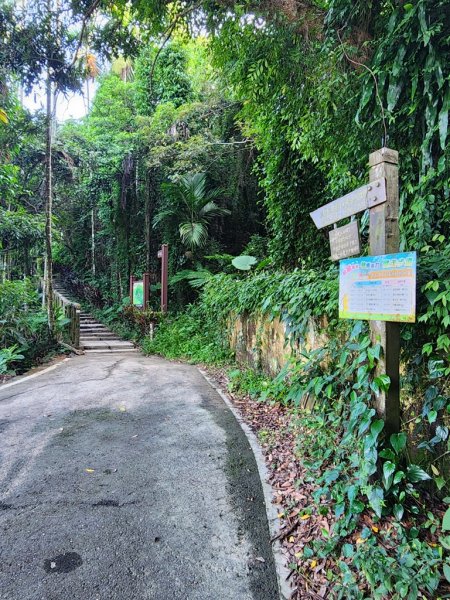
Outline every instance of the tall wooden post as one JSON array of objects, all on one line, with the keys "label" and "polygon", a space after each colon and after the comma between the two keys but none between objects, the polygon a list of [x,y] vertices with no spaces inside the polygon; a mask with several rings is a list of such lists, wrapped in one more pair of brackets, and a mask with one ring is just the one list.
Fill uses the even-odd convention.
[{"label": "tall wooden post", "polygon": [[166,313],[168,309],[168,244],[162,244],[161,249],[161,312]]},{"label": "tall wooden post", "polygon": [[150,288],[150,280],[149,273],[147,272],[143,274],[143,294],[144,298],[143,303],[144,301],[143,308],[144,310],[148,308],[149,304]]},{"label": "tall wooden post", "polygon": [[[369,180],[373,181],[385,177],[387,201],[370,209],[370,229],[369,233],[370,255],[379,255],[390,254],[399,252],[399,195],[398,172],[398,152],[388,148],[383,148],[369,155]],[[376,398],[376,408],[378,415],[385,420],[385,431],[389,434],[398,432],[400,428],[400,384],[399,367],[400,345],[400,324],[396,322],[369,321],[372,341],[381,345],[383,353],[378,364],[376,375],[387,374],[391,383],[388,391],[379,393]]]}]

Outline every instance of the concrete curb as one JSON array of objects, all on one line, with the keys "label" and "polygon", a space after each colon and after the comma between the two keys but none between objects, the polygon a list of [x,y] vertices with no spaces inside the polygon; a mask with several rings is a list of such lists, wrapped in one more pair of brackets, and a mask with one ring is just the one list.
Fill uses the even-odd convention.
[{"label": "concrete curb", "polygon": [[[272,502],[273,494],[272,488],[268,482],[268,473],[267,466],[256,436],[227,396],[218,388],[205,371],[197,367],[198,371],[208,383],[219,395],[233,414],[248,440],[255,458],[261,482],[264,497],[266,512],[271,538],[274,538],[280,532],[280,521],[277,515],[276,509]],[[292,590],[287,579],[290,573],[288,569],[285,565],[285,559],[280,541],[276,540],[272,543],[272,547],[277,577],[280,600],[289,600]]]},{"label": "concrete curb", "polygon": [[3,390],[31,379],[33,379],[48,372],[58,368],[66,361],[70,360],[70,356],[62,360],[56,364],[50,366],[36,372],[32,374],[14,377],[13,381],[0,385],[0,390]]}]

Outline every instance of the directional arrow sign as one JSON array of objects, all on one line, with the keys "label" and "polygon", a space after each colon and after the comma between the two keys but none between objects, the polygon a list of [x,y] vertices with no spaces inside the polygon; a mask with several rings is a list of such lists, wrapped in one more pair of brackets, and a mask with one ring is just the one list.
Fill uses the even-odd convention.
[{"label": "directional arrow sign", "polygon": [[359,188],[342,197],[327,204],[311,213],[310,214],[317,228],[320,229],[363,211],[367,209],[386,202],[386,183],[383,177]]}]

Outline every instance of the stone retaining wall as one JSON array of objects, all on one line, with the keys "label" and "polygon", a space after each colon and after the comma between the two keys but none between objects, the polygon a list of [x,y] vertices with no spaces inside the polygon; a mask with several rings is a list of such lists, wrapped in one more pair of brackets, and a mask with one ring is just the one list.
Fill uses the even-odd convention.
[{"label": "stone retaining wall", "polygon": [[[236,360],[241,364],[262,370],[272,376],[277,374],[291,354],[292,350],[286,342],[285,324],[278,318],[271,320],[267,316],[242,314],[244,315],[234,315],[230,318],[229,331],[230,346],[236,352]],[[303,350],[311,350],[323,346],[326,342],[326,336],[318,332],[317,327],[311,319]]]}]

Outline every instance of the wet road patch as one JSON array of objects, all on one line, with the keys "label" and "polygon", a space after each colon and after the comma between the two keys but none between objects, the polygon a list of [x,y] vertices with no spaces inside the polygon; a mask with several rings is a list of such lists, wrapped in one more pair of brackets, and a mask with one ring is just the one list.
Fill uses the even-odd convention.
[{"label": "wet road patch", "polygon": [[67,573],[72,571],[84,564],[80,555],[74,552],[69,552],[67,553],[61,554],[51,559],[44,560],[44,570],[48,573]]},{"label": "wet road patch", "polygon": [[92,504],[93,507],[98,507],[102,506],[111,507],[120,507],[118,500],[105,499]]}]

